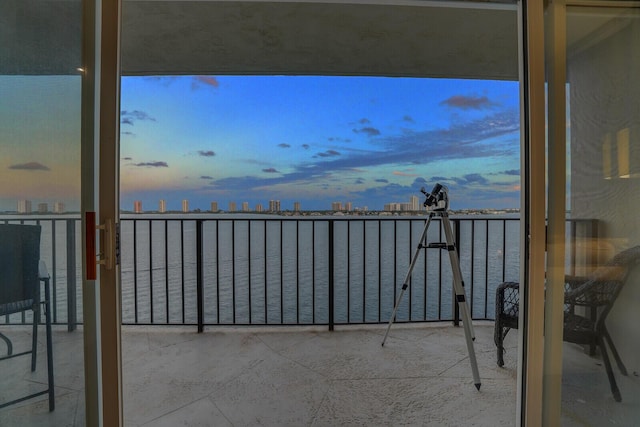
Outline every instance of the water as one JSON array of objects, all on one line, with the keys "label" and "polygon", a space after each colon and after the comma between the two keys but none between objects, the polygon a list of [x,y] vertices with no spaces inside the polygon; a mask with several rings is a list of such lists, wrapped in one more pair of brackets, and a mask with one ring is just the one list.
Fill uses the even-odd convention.
[{"label": "water", "polygon": [[[260,215],[241,218],[236,216],[210,217],[203,223],[203,282],[204,322],[215,324],[325,324],[329,322],[329,220],[335,217],[321,217],[298,221]],[[121,258],[123,323],[196,323],[196,222],[183,216],[157,215],[140,220],[134,216],[123,218],[121,228]],[[402,218],[396,220],[335,220],[333,248],[334,314],[336,323],[387,322],[423,229],[424,217]],[[461,222],[460,241],[460,262],[467,293],[472,302],[472,315],[476,318],[492,318],[495,289],[503,280],[519,280],[519,221],[493,217],[489,219],[467,218]],[[410,287],[397,314],[398,321],[451,319],[451,268],[447,252],[435,249],[422,250],[412,274]],[[444,241],[439,222],[435,220],[429,228],[427,241]]]}]

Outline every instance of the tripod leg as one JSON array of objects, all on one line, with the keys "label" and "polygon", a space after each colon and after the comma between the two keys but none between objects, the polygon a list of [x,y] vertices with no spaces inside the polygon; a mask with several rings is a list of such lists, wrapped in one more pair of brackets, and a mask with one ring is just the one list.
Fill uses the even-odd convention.
[{"label": "tripod leg", "polygon": [[443,225],[447,242],[447,249],[449,254],[454,282],[454,289],[458,306],[462,315],[463,325],[465,331],[465,335],[475,386],[479,391],[481,384],[473,342],[475,339],[475,335],[473,329],[469,307],[466,301],[466,294],[465,294],[459,260],[455,247],[453,236],[449,219],[447,215],[443,213],[442,217]]},{"label": "tripod leg", "polygon": [[405,291],[408,288],[411,275],[417,261],[420,251],[420,249],[425,248],[423,244],[426,238],[429,226],[433,217],[433,213],[430,213],[427,222],[426,222],[417,247],[415,251],[408,271],[405,277],[403,284],[402,289],[397,299],[387,328],[381,345],[384,346],[385,342],[395,318],[398,308]]}]

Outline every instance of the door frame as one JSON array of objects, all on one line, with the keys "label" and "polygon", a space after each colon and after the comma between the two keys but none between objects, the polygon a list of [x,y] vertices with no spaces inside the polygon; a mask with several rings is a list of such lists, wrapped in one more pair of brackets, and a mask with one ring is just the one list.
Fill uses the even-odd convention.
[{"label": "door frame", "polygon": [[[544,300],[546,188],[545,177],[545,144],[546,137],[545,120],[544,2],[536,0],[521,0],[519,9],[521,60],[522,145],[521,234],[521,272],[520,281],[524,286],[521,301],[518,355],[517,422],[521,425],[542,425]],[[97,200],[87,191],[83,191],[83,212],[97,210],[100,225],[112,220],[117,230],[119,207],[119,170],[120,36],[121,0],[102,0],[98,11],[93,0],[85,0],[85,25],[90,19],[92,6],[100,26],[93,25],[98,40],[94,44],[98,51],[96,73],[99,69],[99,101],[98,171],[83,171],[83,182],[92,188],[97,176],[99,188]],[[96,313],[99,306],[100,336],[85,338],[85,348],[89,348],[93,338],[100,348],[99,355],[90,351],[86,354],[87,396],[87,422],[92,425],[94,408],[89,403],[97,391],[101,394],[101,425],[123,426],[119,272],[117,264],[112,270],[100,265],[98,282],[85,281],[85,313]],[[82,154],[83,164],[93,164],[95,152],[88,150]],[[93,372],[100,357],[101,373]],[[100,285],[99,296],[95,293],[95,283]],[[104,254],[104,239],[100,239],[101,251]],[[87,67],[85,74],[92,75]],[[85,53],[92,55],[88,47]],[[99,305],[93,302],[99,297]]]},{"label": "door frame", "polygon": [[94,263],[83,255],[83,289],[86,425],[118,427],[123,425],[122,394],[122,377],[120,320],[120,288],[116,246],[107,244],[108,239],[115,243],[119,213],[119,126],[120,96],[120,20],[121,0],[83,0],[82,5],[82,58],[83,68],[82,103],[81,204],[83,241],[87,242],[87,230],[94,230],[94,224],[86,224],[86,212],[97,212],[97,226],[109,223],[114,225],[109,236],[105,236],[107,229],[96,233],[99,243],[99,257],[111,256],[114,261],[112,266],[98,263],[99,268],[96,280],[87,280],[88,263]]},{"label": "door frame", "polygon": [[[121,0],[103,0],[101,4],[100,23],[100,87],[99,174],[99,208],[97,217],[99,224],[114,224],[113,232],[117,234],[119,219],[119,147],[120,113],[120,36]],[[115,245],[111,246],[111,253],[107,254],[109,247],[107,240],[118,241],[116,236],[107,236],[107,229],[100,240],[100,252],[115,259],[112,266],[102,264],[99,269],[100,291],[100,318],[102,373],[102,425],[118,427],[123,425],[123,407],[122,378],[120,289],[118,251]]]}]

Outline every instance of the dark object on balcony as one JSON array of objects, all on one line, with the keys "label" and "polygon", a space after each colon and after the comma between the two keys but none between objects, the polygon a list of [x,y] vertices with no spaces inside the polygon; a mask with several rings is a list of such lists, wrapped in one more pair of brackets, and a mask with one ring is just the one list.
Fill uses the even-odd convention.
[{"label": "dark object on balcony", "polygon": [[[38,324],[40,320],[42,306],[44,306],[46,323],[48,386],[46,390],[18,398],[12,401],[0,403],[0,408],[42,395],[48,394],[49,400],[49,410],[53,411],[55,407],[52,351],[49,279],[45,263],[40,260],[40,242],[41,226],[35,225],[0,224],[0,315],[8,316],[15,313],[33,312],[33,330],[31,350],[17,353],[13,353],[13,347],[9,338],[0,332],[0,337],[7,345],[7,355],[0,358],[0,362],[10,358],[31,354],[31,372],[35,371],[36,365]],[[40,282],[44,282],[45,300],[41,299],[41,286]]]},{"label": "dark object on balcony", "polygon": [[[628,278],[631,271],[640,261],[640,246],[636,246],[620,253],[586,277],[565,276],[565,304],[563,334],[563,340],[573,343],[600,347],[614,399],[620,403],[621,397],[612,369],[605,343],[605,339],[621,373],[626,376],[627,372],[608,331],[605,322],[606,318]],[[506,282],[499,285],[496,292],[496,306],[494,340],[497,347],[497,365],[503,366],[504,339],[510,329],[518,327],[519,293],[519,285],[515,282]]]}]

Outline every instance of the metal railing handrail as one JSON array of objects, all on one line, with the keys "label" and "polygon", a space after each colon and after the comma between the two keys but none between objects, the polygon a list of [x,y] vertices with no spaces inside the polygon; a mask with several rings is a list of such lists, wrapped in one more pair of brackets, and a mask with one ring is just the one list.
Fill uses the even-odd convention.
[{"label": "metal railing handrail", "polygon": [[[121,236],[123,291],[123,324],[196,325],[201,332],[205,325],[326,325],[330,330],[341,324],[384,323],[388,321],[389,303],[395,301],[399,277],[417,243],[415,235],[427,218],[423,216],[301,216],[186,215],[178,216],[124,214],[120,221],[121,234],[131,231],[133,240]],[[466,260],[467,284],[474,319],[492,320],[492,288],[513,275],[506,263],[507,252],[520,243],[508,241],[509,228],[519,223],[519,218],[485,215],[459,217],[452,215],[457,245]],[[43,240],[43,251],[52,272],[53,323],[66,324],[71,331],[82,318],[77,301],[81,288],[81,259],[78,255],[81,221],[80,217],[27,216],[3,218],[2,222],[42,224],[48,237]],[[419,275],[409,291],[409,303],[397,321],[459,321],[452,297],[449,308],[446,257],[425,255]],[[598,220],[568,220],[570,272],[576,272],[578,239],[598,239]],[[6,316],[4,323],[24,323],[26,318],[16,319]],[[434,287],[430,280],[435,277],[437,281]],[[171,257],[179,253],[178,262]],[[490,247],[498,253],[490,255]]]}]

